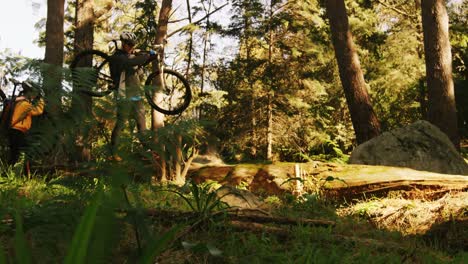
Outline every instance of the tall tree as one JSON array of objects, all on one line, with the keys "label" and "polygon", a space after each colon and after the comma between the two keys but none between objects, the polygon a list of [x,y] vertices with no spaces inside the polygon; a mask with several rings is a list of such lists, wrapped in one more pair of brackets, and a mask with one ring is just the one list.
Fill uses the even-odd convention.
[{"label": "tall tree", "polygon": [[460,149],[460,140],[458,132],[456,109],[454,89],[454,85],[452,77],[452,60],[450,43],[449,38],[449,21],[445,4],[446,1],[440,0],[424,0],[421,2],[422,12],[422,19],[424,39],[424,46],[426,66],[426,75],[428,90],[428,120],[446,133],[456,148]]},{"label": "tall tree", "polygon": [[[99,18],[109,11],[112,6],[112,2],[108,0],[104,2],[104,7],[100,9],[96,7],[94,0],[76,0],[75,5],[75,19],[74,24],[75,28],[74,35],[74,53],[75,55],[85,50],[93,49],[94,39],[95,25]],[[86,95],[82,93],[75,93],[75,95],[72,99],[72,115],[76,118],[76,122],[80,130],[77,135],[76,139],[77,155],[76,157],[83,161],[91,159],[90,154],[90,142],[88,142],[88,134],[89,128],[84,127],[83,124],[89,124],[82,121],[86,118],[89,118],[92,108],[92,97]],[[81,61],[82,65],[76,65],[80,67],[92,67],[92,58],[88,56],[87,61]],[[73,89],[84,89],[87,87],[76,87],[79,83],[74,85]]]},{"label": "tall tree", "polygon": [[65,0],[47,0],[47,11],[46,34],[46,40],[45,57],[44,59],[45,63],[61,66],[63,62],[63,58],[64,54],[63,52],[64,46],[64,8]]},{"label": "tall tree", "polygon": [[65,0],[48,0],[47,3],[46,40],[45,55],[44,61],[47,65],[44,74],[44,85],[46,94],[48,97],[48,112],[52,118],[56,118],[60,111],[61,106],[60,97],[61,68],[63,63],[64,53],[64,8]]},{"label": "tall tree", "polygon": [[[168,28],[169,18],[171,13],[172,7],[172,0],[162,0],[161,6],[159,14],[158,23],[156,31],[155,45],[165,44]],[[151,127],[153,131],[155,131],[165,126],[164,125],[165,118],[164,114],[160,113],[153,109],[151,116]],[[167,180],[166,176],[167,172],[167,165],[165,160],[161,160],[161,176],[162,181]],[[156,91],[153,95],[154,100],[158,101],[161,95],[160,92]],[[154,70],[158,70],[159,65],[155,62],[152,66]],[[160,50],[160,58],[164,58],[164,50]],[[182,179],[176,179],[176,181],[183,182]],[[158,81],[161,82],[161,80]],[[177,170],[180,171],[180,169]]]},{"label": "tall tree", "polygon": [[[94,11],[94,0],[76,0],[75,15],[75,26],[74,51],[77,55],[80,51],[92,49],[94,40],[94,24],[95,20]],[[72,100],[72,108],[73,116],[77,117],[76,120],[78,124],[83,124],[82,120],[91,114],[92,104],[92,98],[82,93],[76,93]],[[87,141],[86,129],[82,130],[83,126],[79,126],[80,130],[76,138],[77,156],[82,161],[89,160],[91,159],[90,152],[90,147]],[[87,61],[82,61],[83,65],[76,65],[82,67],[92,67],[92,59],[90,56]],[[74,85],[73,89],[78,89]]]},{"label": "tall tree", "polygon": [[332,40],[339,69],[341,82],[344,90],[356,136],[357,143],[360,144],[380,134],[380,124],[375,114],[371,104],[363,74],[360,65],[359,59],[357,54],[349,27],[349,24],[344,0],[325,0],[331,30]]},{"label": "tall tree", "polygon": [[251,139],[249,143],[250,151],[250,155],[253,159],[257,158],[259,141],[258,132],[258,123],[257,116],[258,108],[257,103],[258,99],[257,88],[254,84],[259,79],[257,75],[253,74],[258,64],[258,60],[255,56],[255,49],[258,48],[260,35],[259,26],[259,21],[264,10],[262,4],[257,0],[250,1],[246,0],[233,1],[233,6],[235,14],[232,18],[231,27],[239,34],[240,48],[240,57],[243,61],[246,71],[244,72],[247,83],[247,96],[250,97],[250,102],[248,106],[250,117],[250,128],[249,130]]},{"label": "tall tree", "polygon": [[[163,0],[161,6],[158,21],[158,25],[156,31],[156,38],[154,44],[158,45],[161,44],[165,44],[168,28],[169,18],[171,13],[172,7],[172,0]],[[154,110],[152,112],[152,129],[155,130],[160,127],[164,127],[164,115]],[[161,58],[163,58],[164,50],[161,50],[160,53]],[[154,64],[153,69],[157,70],[158,64]],[[155,96],[157,101],[158,94],[156,91]]]},{"label": "tall tree", "polygon": [[425,81],[424,59],[422,27],[421,23],[420,8],[414,1],[396,0],[379,0],[377,1],[359,1],[358,3],[350,4],[347,10],[351,28],[353,29],[353,39],[360,55],[360,61],[372,100],[372,105],[379,119],[382,130],[390,130],[426,117],[427,101],[427,91]]}]

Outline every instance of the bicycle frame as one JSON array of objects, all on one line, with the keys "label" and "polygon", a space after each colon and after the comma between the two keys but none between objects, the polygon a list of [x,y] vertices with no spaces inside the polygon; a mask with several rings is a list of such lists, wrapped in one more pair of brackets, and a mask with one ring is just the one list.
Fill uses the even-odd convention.
[{"label": "bicycle frame", "polygon": [[[162,52],[164,48],[164,44],[161,44],[152,46],[156,51],[155,56],[149,56],[149,58],[137,67],[141,69],[146,67],[145,72],[149,74],[146,78],[145,87],[155,87],[152,89],[145,89],[145,97],[152,108],[162,113],[169,115],[179,114],[187,108],[192,98],[190,85],[183,75],[171,69],[165,69],[164,61],[162,57]],[[108,70],[100,73],[101,69],[109,67],[112,62],[110,54],[97,50],[86,50],[77,54],[71,64],[70,68],[79,68],[80,60],[89,56],[95,56],[100,59],[97,65],[92,66],[95,70],[96,75],[87,80],[94,81],[99,80],[106,83],[103,90],[95,91],[81,90],[85,93],[91,96],[101,97],[107,95],[116,90],[117,86],[113,82]],[[112,40],[116,49],[114,52],[120,50],[118,40]],[[150,70],[147,66],[149,63],[154,63]],[[138,51],[134,54],[143,53],[147,53]],[[89,86],[92,87],[99,87],[97,86]]]}]

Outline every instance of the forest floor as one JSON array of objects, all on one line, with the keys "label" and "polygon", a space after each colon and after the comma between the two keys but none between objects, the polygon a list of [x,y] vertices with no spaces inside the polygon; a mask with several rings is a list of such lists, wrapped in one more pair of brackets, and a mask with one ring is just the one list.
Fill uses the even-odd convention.
[{"label": "forest floor", "polygon": [[[339,186],[345,179],[351,186],[353,178],[346,175],[396,175],[402,173],[415,179],[428,173],[398,168],[355,167],[337,163],[315,162],[301,167],[313,180],[304,180],[301,193],[294,193],[298,181],[284,179],[294,174],[295,164],[244,164],[228,165],[219,160],[208,159],[193,166],[192,178],[205,177],[200,183],[181,187],[164,184],[151,185],[143,182],[129,182],[127,167],[91,171],[89,177],[78,177],[58,171],[53,175],[35,175],[30,179],[19,178],[10,170],[5,170],[0,179],[0,263],[12,263],[28,257],[35,263],[61,263],[69,256],[81,256],[81,263],[468,263],[468,191],[465,187],[455,188],[466,183],[461,176],[449,176],[453,184],[445,185],[437,195],[408,195],[408,189],[391,188],[384,192],[375,192],[346,200],[327,195],[334,185]],[[234,183],[241,190],[251,189],[261,204],[256,208],[243,209],[247,215],[241,215],[224,206],[212,191],[226,182]],[[343,169],[348,167],[354,170],[355,174]],[[414,188],[410,188],[411,193],[421,193]],[[116,207],[119,213],[107,210]],[[152,261],[144,262],[145,256]],[[440,176],[429,174],[436,179]]]}]

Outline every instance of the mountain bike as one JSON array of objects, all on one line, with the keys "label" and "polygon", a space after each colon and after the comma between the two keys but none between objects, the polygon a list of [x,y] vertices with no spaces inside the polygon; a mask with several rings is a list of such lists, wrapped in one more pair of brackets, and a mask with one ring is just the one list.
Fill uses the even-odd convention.
[{"label": "mountain bike", "polygon": [[[145,96],[147,101],[153,109],[167,115],[176,115],[182,113],[189,105],[192,97],[190,85],[183,75],[173,70],[165,68],[163,61],[160,57],[160,51],[164,48],[163,44],[152,47],[156,50],[156,56],[152,56],[143,64],[138,67],[144,67],[155,61],[158,65],[158,70],[150,73],[146,79],[145,84]],[[79,91],[90,96],[97,97],[102,97],[110,94],[118,89],[118,85],[113,82],[110,73],[110,55],[98,50],[86,50],[77,54],[70,65],[74,87]],[[158,92],[157,101],[153,100],[153,96],[154,92]],[[118,47],[117,40],[113,40],[115,47]],[[91,67],[83,65],[92,65]]]}]

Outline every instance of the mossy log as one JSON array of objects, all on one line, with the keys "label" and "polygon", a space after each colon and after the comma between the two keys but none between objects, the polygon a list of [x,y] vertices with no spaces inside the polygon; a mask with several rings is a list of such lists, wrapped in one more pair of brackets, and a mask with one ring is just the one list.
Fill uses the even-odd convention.
[{"label": "mossy log", "polygon": [[391,192],[407,198],[413,198],[436,199],[448,192],[468,191],[468,176],[442,174],[399,167],[339,164],[329,163],[313,162],[300,164],[290,163],[257,164],[219,165],[199,168],[191,171],[190,177],[197,182],[216,181],[223,185],[238,186],[244,186],[252,192],[270,195],[277,195],[287,193],[316,193],[330,198],[351,200],[357,198],[377,196],[386,196]]}]

